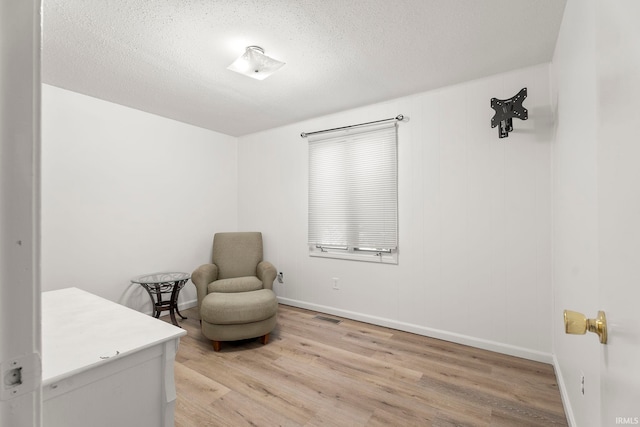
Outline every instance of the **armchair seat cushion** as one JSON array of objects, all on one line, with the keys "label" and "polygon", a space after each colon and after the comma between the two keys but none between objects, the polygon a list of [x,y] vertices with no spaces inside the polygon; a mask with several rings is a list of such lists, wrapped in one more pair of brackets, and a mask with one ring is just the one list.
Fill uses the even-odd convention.
[{"label": "armchair seat cushion", "polygon": [[222,325],[239,324],[244,324],[261,321],[271,318],[276,314],[278,303],[274,292],[269,289],[261,289],[253,291],[240,293],[218,292],[209,293],[203,300],[200,312],[203,321],[212,324]]},{"label": "armchair seat cushion", "polygon": [[230,278],[217,280],[209,284],[207,288],[208,293],[217,292],[223,293],[242,292],[255,291],[263,288],[263,283],[257,276],[245,276],[244,277]]}]

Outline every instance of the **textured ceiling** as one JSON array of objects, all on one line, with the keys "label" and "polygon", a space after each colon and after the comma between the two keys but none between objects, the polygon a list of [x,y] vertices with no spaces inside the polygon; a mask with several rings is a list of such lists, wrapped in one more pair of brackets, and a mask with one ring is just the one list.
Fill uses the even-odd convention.
[{"label": "textured ceiling", "polygon": [[[356,107],[550,61],[553,53],[566,0],[43,0],[43,34],[42,81],[49,84],[234,136],[238,136]],[[225,69],[250,45],[262,46],[266,54],[287,63],[283,68],[264,81],[254,80]]]}]

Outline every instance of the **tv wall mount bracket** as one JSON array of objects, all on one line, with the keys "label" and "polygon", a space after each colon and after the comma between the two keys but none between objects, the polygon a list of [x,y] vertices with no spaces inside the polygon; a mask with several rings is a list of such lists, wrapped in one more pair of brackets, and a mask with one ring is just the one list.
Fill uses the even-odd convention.
[{"label": "tv wall mount bracket", "polygon": [[503,138],[508,137],[509,132],[513,131],[513,126],[512,119],[517,118],[523,120],[528,120],[528,110],[521,105],[527,96],[527,88],[525,87],[519,91],[516,95],[506,100],[502,100],[495,98],[491,98],[491,108],[495,110],[495,113],[491,120],[491,128],[498,126],[499,134],[499,138]]}]

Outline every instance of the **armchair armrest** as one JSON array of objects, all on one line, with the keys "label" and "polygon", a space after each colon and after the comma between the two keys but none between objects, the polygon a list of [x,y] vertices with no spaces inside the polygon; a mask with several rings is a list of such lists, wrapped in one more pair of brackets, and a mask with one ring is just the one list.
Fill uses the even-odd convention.
[{"label": "armchair armrest", "polygon": [[214,264],[203,264],[194,270],[191,276],[192,281],[196,287],[198,304],[198,314],[199,316],[201,303],[207,294],[207,288],[210,283],[218,279],[218,267]]},{"label": "armchair armrest", "polygon": [[263,287],[266,289],[273,289],[273,283],[276,277],[277,273],[276,269],[271,263],[266,261],[261,261],[257,266],[257,276],[263,283]]}]

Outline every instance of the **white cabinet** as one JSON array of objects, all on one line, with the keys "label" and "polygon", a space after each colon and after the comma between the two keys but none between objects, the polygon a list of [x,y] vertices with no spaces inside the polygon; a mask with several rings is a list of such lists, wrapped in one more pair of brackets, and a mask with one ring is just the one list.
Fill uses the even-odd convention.
[{"label": "white cabinet", "polygon": [[180,338],[187,332],[170,324],[75,288],[70,288],[42,293],[43,403],[43,427],[110,427],[114,426],[169,427],[174,425],[175,386],[173,365]]}]

